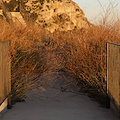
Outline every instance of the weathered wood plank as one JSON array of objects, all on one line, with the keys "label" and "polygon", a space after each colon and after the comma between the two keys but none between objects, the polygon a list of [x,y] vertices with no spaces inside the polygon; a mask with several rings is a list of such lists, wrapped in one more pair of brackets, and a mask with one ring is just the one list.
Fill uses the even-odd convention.
[{"label": "weathered wood plank", "polygon": [[111,43],[107,43],[107,90],[110,97],[110,98],[118,108],[119,110],[120,108],[120,45],[118,44]]},{"label": "weathered wood plank", "polygon": [[[10,50],[10,41],[8,40],[4,41],[0,41],[0,103],[4,101],[3,100],[7,97],[10,92],[11,94],[11,71],[10,56],[9,54]],[[9,100],[10,102],[10,99]]]},{"label": "weathered wood plank", "polygon": [[3,59],[2,56],[3,52],[2,54],[3,50],[3,47],[1,43],[0,44],[0,103],[3,101],[4,97],[4,89],[3,84],[4,86],[3,77],[3,71],[2,73],[3,69],[2,63]]}]

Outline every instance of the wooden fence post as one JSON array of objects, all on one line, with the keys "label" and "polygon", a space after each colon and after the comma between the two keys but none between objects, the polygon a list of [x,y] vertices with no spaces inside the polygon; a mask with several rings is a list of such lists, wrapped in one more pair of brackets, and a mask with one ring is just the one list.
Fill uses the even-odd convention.
[{"label": "wooden fence post", "polygon": [[[6,41],[0,41],[0,107],[2,106],[2,108],[0,108],[2,110],[3,109],[8,105],[11,105],[11,100],[10,96],[11,92],[11,69],[10,54],[10,41],[8,40],[4,40]],[[3,104],[5,105],[3,107],[2,103]],[[7,101],[7,102],[4,101],[8,100]]]},{"label": "wooden fence post", "polygon": [[120,113],[120,45],[118,44],[113,43],[109,42],[107,44],[107,91],[110,98],[110,105],[114,110],[118,112],[119,115]]}]

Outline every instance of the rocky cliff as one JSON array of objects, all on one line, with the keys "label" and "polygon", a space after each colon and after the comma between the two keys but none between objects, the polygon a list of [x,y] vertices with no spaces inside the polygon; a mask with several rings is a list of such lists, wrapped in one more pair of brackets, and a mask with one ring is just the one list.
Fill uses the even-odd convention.
[{"label": "rocky cliff", "polygon": [[[88,22],[86,17],[82,10],[76,3],[71,0],[23,0],[21,1],[22,5],[21,9],[21,13],[23,12],[23,15],[27,15],[25,13],[29,14],[29,16],[28,14],[30,21],[32,17],[32,20],[37,23],[44,28],[45,28],[50,31],[53,32],[57,30],[64,31],[66,31],[74,29],[88,28],[91,24]],[[6,1],[6,5],[8,6],[10,10],[15,11],[16,11],[19,5],[18,4],[18,0],[3,0]],[[22,9],[24,6],[25,10],[26,11],[22,10]],[[25,16],[24,17],[25,19]]]}]

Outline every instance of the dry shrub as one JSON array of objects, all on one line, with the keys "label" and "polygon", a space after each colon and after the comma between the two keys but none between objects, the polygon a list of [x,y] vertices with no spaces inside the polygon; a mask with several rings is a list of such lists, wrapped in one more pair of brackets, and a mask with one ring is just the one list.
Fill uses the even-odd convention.
[{"label": "dry shrub", "polygon": [[[120,43],[120,35],[119,31],[120,29],[119,22],[118,22],[113,25],[108,27],[100,25],[98,26],[94,26],[90,28],[87,30],[84,29],[80,30],[76,30],[65,32],[57,32],[53,34],[54,38],[56,41],[58,46],[57,47],[55,51],[55,54],[59,57],[60,61],[59,63],[63,66],[63,70],[69,73],[69,75],[75,78],[76,78],[76,80],[73,84],[80,85],[83,89],[84,90],[88,92],[93,94],[90,94],[94,96],[99,95],[106,96],[107,91],[106,90],[106,42],[111,42]],[[100,98],[103,99],[103,97]]]},{"label": "dry shrub", "polygon": [[106,95],[106,42],[110,41],[113,42],[120,43],[120,34],[119,32],[120,28],[119,19],[114,25],[110,26],[106,26],[102,25],[94,26],[88,29],[75,30],[64,32],[57,31],[52,34],[44,30],[39,27],[29,24],[30,25],[25,27],[17,26],[11,26],[5,22],[0,22],[1,27],[0,30],[0,40],[11,40],[11,51],[12,73],[12,100],[15,101],[25,97],[26,93],[38,87],[43,84],[49,83],[49,80],[40,81],[38,78],[44,73],[50,71],[59,70],[61,69],[67,72],[72,77],[77,78],[72,84],[79,86],[88,92],[92,93],[92,95],[99,94]]},{"label": "dry shrub", "polygon": [[10,53],[11,55],[11,59],[12,85],[12,92],[11,94],[13,103],[26,97],[26,94],[32,90],[37,88],[41,85],[43,84],[47,84],[49,81],[50,80],[45,80],[43,81],[38,78],[44,73],[52,70],[55,65],[55,63],[53,59],[51,64],[48,62],[51,61],[52,58],[54,58],[54,54],[52,53],[50,48],[51,44],[51,43],[47,42],[50,41],[50,33],[35,26],[31,24],[29,24],[29,26],[24,27],[20,26],[10,25],[6,22],[0,21],[0,26],[1,24],[0,31],[0,40],[11,40],[11,49]]}]

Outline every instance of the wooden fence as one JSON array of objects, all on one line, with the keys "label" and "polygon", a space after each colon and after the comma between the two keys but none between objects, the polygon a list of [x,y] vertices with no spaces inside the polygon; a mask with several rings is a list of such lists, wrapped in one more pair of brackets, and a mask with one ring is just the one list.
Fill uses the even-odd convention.
[{"label": "wooden fence", "polygon": [[110,97],[111,105],[115,107],[114,108],[120,113],[120,44],[117,44],[109,42],[107,44],[107,89],[109,97]]},{"label": "wooden fence", "polygon": [[10,98],[11,88],[11,70],[10,57],[9,53],[10,49],[10,41],[8,40],[4,41],[0,41],[0,112],[8,105],[12,104],[11,103],[10,100],[11,102]]}]

